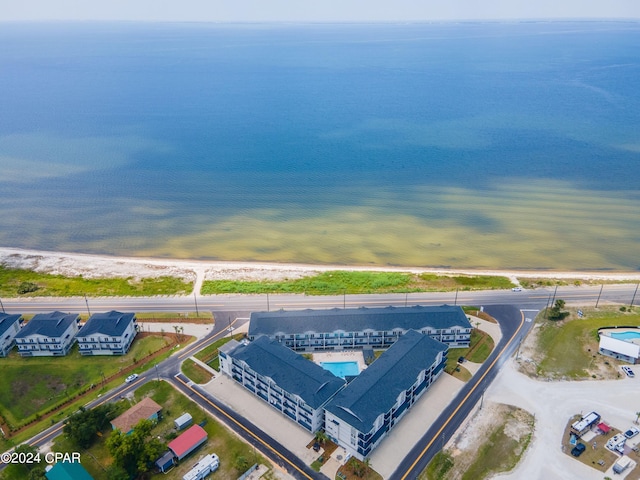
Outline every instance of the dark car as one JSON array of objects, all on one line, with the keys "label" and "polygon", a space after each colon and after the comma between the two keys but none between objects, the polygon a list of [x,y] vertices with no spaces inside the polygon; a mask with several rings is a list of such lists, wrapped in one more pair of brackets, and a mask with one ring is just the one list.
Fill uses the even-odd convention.
[{"label": "dark car", "polygon": [[586,447],[583,443],[579,443],[571,450],[571,454],[576,457],[578,457],[585,451]]}]

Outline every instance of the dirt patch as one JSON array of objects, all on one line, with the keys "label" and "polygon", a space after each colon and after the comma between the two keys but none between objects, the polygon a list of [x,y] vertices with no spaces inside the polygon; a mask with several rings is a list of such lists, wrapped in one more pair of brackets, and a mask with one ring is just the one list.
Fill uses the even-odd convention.
[{"label": "dirt patch", "polygon": [[[473,465],[483,461],[481,457],[483,448],[495,435],[496,431],[502,429],[504,435],[515,442],[515,450],[503,452],[506,457],[512,456],[517,460],[528,445],[533,432],[533,416],[526,411],[510,405],[485,402],[482,409],[477,409],[473,415],[468,418],[456,437],[448,445],[446,452],[453,460],[453,466],[447,474],[446,479],[459,479]],[[489,455],[495,455],[490,448],[485,454]],[[494,448],[500,448],[499,445],[490,445]]]}]

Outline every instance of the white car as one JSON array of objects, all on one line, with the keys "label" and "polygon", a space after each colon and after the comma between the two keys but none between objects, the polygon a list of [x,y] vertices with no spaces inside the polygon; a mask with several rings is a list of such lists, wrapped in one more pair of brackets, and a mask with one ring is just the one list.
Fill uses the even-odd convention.
[{"label": "white car", "polygon": [[521,292],[522,290],[522,288],[520,287],[513,287],[511,290],[514,292]]},{"label": "white car", "polygon": [[139,375],[134,373],[134,374],[129,375],[125,380],[126,383],[130,383],[137,379]]},{"label": "white car", "polygon": [[633,378],[635,375],[633,371],[630,367],[626,366],[621,366],[622,370],[625,372],[628,377]]}]

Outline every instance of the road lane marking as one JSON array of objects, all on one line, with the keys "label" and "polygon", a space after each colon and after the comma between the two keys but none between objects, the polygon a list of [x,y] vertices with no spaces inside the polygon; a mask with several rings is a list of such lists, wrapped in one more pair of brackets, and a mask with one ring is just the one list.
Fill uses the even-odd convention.
[{"label": "road lane marking", "polygon": [[[227,328],[225,328],[209,339],[205,341],[202,345],[195,344],[190,347],[177,356],[180,360],[186,356],[190,356],[193,351],[197,349],[200,350],[205,348],[211,344],[213,340],[217,340],[220,335],[225,336],[228,332]],[[231,327],[235,324],[238,319],[237,317],[235,320],[228,325]]]},{"label": "road lane marking", "polygon": [[221,409],[198,391],[190,387],[182,380],[175,375],[174,378],[184,385],[189,390],[193,392],[217,411],[223,415],[248,434],[254,439],[263,445],[277,456],[286,462],[307,478],[313,480],[313,478],[308,475],[296,465],[270,445],[240,423],[234,418]]},{"label": "road lane marking", "polygon": [[406,471],[400,480],[405,480],[425,454],[426,452],[433,444],[466,402],[471,395],[477,388],[485,377],[492,369],[496,363],[501,357],[516,337],[524,324],[524,315],[521,311],[521,322],[509,341],[499,353],[484,373],[470,390],[432,438],[415,460]]}]

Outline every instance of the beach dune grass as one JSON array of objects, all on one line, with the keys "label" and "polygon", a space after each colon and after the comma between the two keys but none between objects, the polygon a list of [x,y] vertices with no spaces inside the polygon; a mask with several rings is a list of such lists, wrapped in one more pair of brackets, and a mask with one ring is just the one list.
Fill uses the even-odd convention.
[{"label": "beach dune grass", "polygon": [[[193,284],[178,277],[163,276],[155,278],[146,278],[136,279],[132,277],[124,278],[98,278],[70,277],[37,272],[23,269],[12,269],[0,266],[0,296],[4,297],[29,296],[58,296],[62,297],[87,295],[92,296],[145,296],[189,294],[193,289]],[[27,286],[34,286],[38,288],[24,288]],[[17,292],[27,290],[22,294]]]},{"label": "beach dune grass", "polygon": [[444,291],[482,289],[504,289],[514,287],[513,283],[506,277],[496,276],[468,275],[449,276],[430,274],[418,274],[399,272],[380,272],[335,270],[297,279],[280,281],[246,281],[216,280],[204,281],[201,293],[208,294],[241,293],[246,294],[289,293],[316,295],[368,294],[373,293],[406,293],[426,291]]}]

